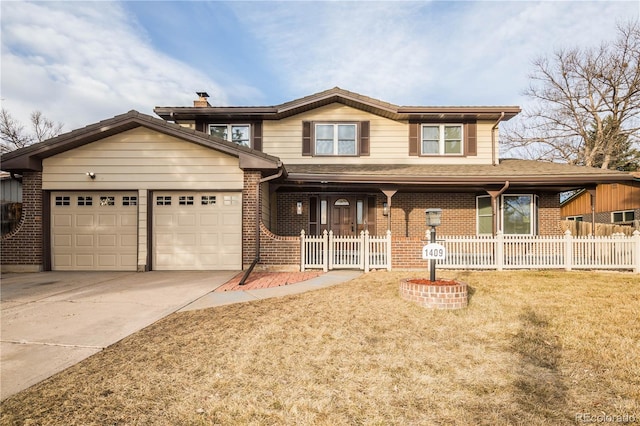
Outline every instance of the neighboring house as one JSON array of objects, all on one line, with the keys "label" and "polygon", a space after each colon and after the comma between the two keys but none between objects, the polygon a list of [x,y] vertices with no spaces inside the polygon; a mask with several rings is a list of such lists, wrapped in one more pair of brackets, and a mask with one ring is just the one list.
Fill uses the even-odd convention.
[{"label": "neighboring house", "polygon": [[2,170],[23,174],[24,223],[11,237],[2,239],[2,268],[33,270],[113,270],[244,269],[255,260],[264,267],[300,265],[300,233],[319,234],[326,230],[344,236],[366,231],[373,235],[392,234],[392,265],[396,268],[424,267],[420,250],[425,240],[425,208],[443,208],[441,235],[516,234],[559,234],[560,192],[632,180],[628,174],[607,170],[521,160],[498,160],[498,125],[520,113],[518,106],[450,107],[398,106],[336,88],[279,105],[263,107],[212,107],[203,92],[192,107],[158,107],[154,110],[164,121],[133,111],[2,156]]},{"label": "neighboring house", "polygon": [[640,220],[640,173],[630,173],[635,180],[625,183],[604,184],[580,190],[561,204],[561,219],[598,223],[639,226]]}]

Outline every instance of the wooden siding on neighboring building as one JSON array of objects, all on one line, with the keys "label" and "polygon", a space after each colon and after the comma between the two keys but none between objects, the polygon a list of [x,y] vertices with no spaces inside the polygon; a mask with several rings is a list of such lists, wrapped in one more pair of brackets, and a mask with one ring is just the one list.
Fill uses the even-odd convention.
[{"label": "wooden siding on neighboring building", "polygon": [[[595,213],[629,210],[640,209],[640,182],[634,182],[630,184],[607,184],[599,185],[596,189],[596,194]],[[566,203],[561,208],[561,217],[586,215],[591,213],[591,197],[589,193],[585,191]]]},{"label": "wooden siding on neighboring building", "polygon": [[[137,189],[234,190],[241,190],[243,186],[243,173],[239,166],[238,158],[186,141],[144,128],[137,128],[80,147],[43,160],[43,190],[114,190]],[[95,179],[91,179],[86,175],[87,171],[95,173]]]},{"label": "wooden siding on neighboring building", "polygon": [[[427,156],[423,157],[409,156],[409,123],[392,120],[338,103],[335,103],[277,121],[264,121],[263,126],[263,152],[279,157],[285,164],[335,164],[337,157],[342,164],[458,164],[462,162],[466,164],[490,164],[492,160],[491,149],[491,129],[494,122],[477,122],[477,155],[461,158],[461,156]],[[302,121],[355,122],[368,121],[370,125],[369,135],[370,135],[369,155],[357,157],[342,156],[338,157],[329,156],[322,157],[302,156]]]}]

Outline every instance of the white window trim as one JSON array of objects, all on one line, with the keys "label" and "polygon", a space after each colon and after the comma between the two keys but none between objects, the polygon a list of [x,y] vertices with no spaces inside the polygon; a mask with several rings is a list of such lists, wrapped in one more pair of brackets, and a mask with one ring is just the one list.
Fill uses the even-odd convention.
[{"label": "white window trim", "polygon": [[[420,130],[419,148],[421,156],[463,156],[465,151],[464,125],[460,123],[422,123]],[[445,141],[444,137],[445,133],[445,127],[452,127],[454,126],[459,127],[461,131],[460,148],[460,153],[445,153]],[[439,153],[423,153],[424,129],[426,127],[439,127],[439,139],[438,143]]]},{"label": "white window trim", "polygon": [[[491,231],[490,233],[480,233],[480,224],[479,203],[479,199],[482,198],[488,198],[491,200],[490,203],[492,203],[491,195],[483,195],[481,196],[476,196],[476,235],[491,235]],[[492,223],[493,221],[493,205],[492,208],[492,213],[491,215],[492,219]]]},{"label": "white window trim", "polygon": [[[615,211],[611,212],[611,223],[627,223],[635,219],[635,210],[631,209],[632,210],[625,210]],[[614,221],[614,215],[617,213],[622,214],[622,221]],[[627,213],[631,213],[634,215],[634,219],[630,220],[625,220],[625,217]]]},{"label": "white window trim", "polygon": [[252,133],[251,125],[247,123],[232,123],[234,124],[226,123],[221,123],[217,124],[208,124],[209,135],[212,135],[211,131],[212,127],[222,127],[227,126],[227,136],[226,140],[230,142],[234,142],[232,134],[232,127],[247,127],[249,131],[248,134],[248,145],[237,144],[237,145],[252,147],[252,142],[251,131]]},{"label": "white window trim", "polygon": [[[323,157],[332,157],[336,156],[347,157],[355,157],[359,156],[359,125],[355,122],[314,122],[313,139],[313,149],[316,156]],[[330,125],[334,127],[333,138],[333,152],[330,154],[322,153],[318,154],[316,150],[317,142],[317,126]],[[354,154],[339,154],[338,151],[339,147],[337,126],[348,125],[354,127]]]},{"label": "white window trim", "polygon": [[[499,197],[499,205],[497,209],[498,220],[500,224],[500,229],[504,233],[505,226],[504,222],[505,218],[504,209],[504,197],[517,197],[524,196],[531,197],[531,202],[529,206],[530,210],[530,216],[531,220],[529,233],[517,234],[504,234],[507,235],[537,235],[539,231],[538,215],[539,201],[538,195],[531,193],[520,193],[516,194],[504,194]],[[476,235],[491,235],[486,233],[480,234],[479,229],[480,224],[479,221],[479,217],[478,200],[481,198],[490,198],[490,195],[481,195],[476,197],[476,208],[475,212],[476,220]]]},{"label": "white window trim", "polygon": [[539,204],[537,195],[530,193],[520,193],[516,194],[503,194],[501,197],[501,203],[500,207],[501,219],[502,224],[501,228],[504,233],[505,227],[504,223],[506,216],[504,213],[504,197],[518,197],[525,196],[531,198],[531,203],[529,204],[530,216],[530,226],[529,233],[513,234],[505,234],[506,235],[536,235],[538,231],[537,218],[537,210],[536,206]]},{"label": "white window trim", "polygon": [[575,215],[573,216],[568,216],[563,220],[574,221],[584,221],[584,216],[582,215]]}]

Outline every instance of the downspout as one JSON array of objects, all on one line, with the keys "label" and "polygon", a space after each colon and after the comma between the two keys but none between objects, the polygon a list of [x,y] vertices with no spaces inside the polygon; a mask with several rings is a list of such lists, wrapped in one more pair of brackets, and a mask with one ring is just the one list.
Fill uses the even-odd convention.
[{"label": "downspout", "polygon": [[279,165],[280,168],[278,173],[274,175],[266,177],[261,179],[259,183],[258,189],[256,192],[257,196],[257,200],[256,204],[257,208],[256,221],[256,252],[255,257],[250,266],[245,273],[243,277],[239,283],[239,285],[245,285],[247,279],[254,268],[260,259],[260,229],[262,212],[261,209],[261,187],[263,183],[280,178],[283,175],[284,169],[280,163]]},{"label": "downspout", "polygon": [[497,165],[496,150],[496,141],[495,132],[500,122],[504,119],[505,113],[503,112],[502,111],[500,117],[492,127],[491,131],[492,153],[492,165],[495,166]]},{"label": "downspout", "polygon": [[498,204],[498,197],[504,193],[508,189],[510,185],[510,181],[505,181],[504,186],[498,191],[487,191],[491,198],[492,208],[492,229],[494,237],[497,233],[498,225],[498,219],[497,214],[499,205]]}]

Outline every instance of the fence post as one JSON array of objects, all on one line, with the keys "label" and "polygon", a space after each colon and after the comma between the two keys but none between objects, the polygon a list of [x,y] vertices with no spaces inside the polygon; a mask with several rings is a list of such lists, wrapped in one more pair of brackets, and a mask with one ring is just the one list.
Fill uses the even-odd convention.
[{"label": "fence post", "polygon": [[634,267],[633,269],[634,273],[640,273],[640,232],[639,230],[635,230],[632,237],[633,241],[635,259],[634,263]]},{"label": "fence post", "polygon": [[326,262],[325,265],[328,263],[328,270],[333,270],[334,256],[333,231],[330,231],[326,234],[326,229],[325,231],[325,235],[328,235],[326,238],[327,243],[328,247],[328,262]]},{"label": "fence post", "polygon": [[302,229],[300,235],[300,251],[301,263],[300,268],[301,272],[305,271],[305,263],[306,258],[305,247],[305,233],[304,229]]},{"label": "fence post", "polygon": [[502,271],[504,263],[504,236],[501,230],[498,230],[496,234],[495,243],[495,259],[496,267],[498,271]]},{"label": "fence post", "polygon": [[565,269],[567,271],[571,271],[573,263],[573,240],[570,229],[567,229],[564,234],[565,239],[564,243]]},{"label": "fence post", "polygon": [[391,272],[392,266],[392,246],[391,231],[387,229],[386,236],[386,240],[387,260],[387,270]]},{"label": "fence post", "polygon": [[368,273],[370,269],[370,257],[369,236],[369,232],[370,231],[366,230],[361,232],[361,238],[363,242],[364,246],[362,251],[360,252],[363,252],[363,256],[364,258],[362,260],[364,268],[364,273]]}]

